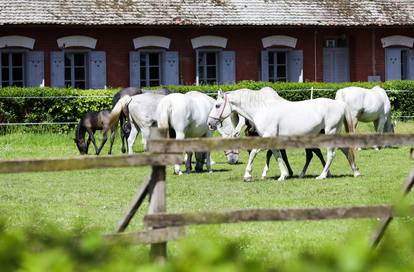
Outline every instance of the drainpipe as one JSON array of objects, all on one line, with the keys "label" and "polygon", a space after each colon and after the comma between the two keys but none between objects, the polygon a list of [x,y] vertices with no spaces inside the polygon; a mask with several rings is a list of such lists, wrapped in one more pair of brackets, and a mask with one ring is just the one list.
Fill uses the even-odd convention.
[{"label": "drainpipe", "polygon": [[372,55],[372,75],[377,75],[376,68],[376,52],[375,41],[376,37],[375,28],[374,30],[373,28],[371,37]]},{"label": "drainpipe", "polygon": [[316,83],[317,79],[317,30],[315,30],[314,33],[314,80]]}]

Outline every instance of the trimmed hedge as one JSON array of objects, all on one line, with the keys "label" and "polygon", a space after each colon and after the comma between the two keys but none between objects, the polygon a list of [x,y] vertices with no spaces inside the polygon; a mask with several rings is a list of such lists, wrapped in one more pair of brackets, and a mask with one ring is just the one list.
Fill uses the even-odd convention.
[{"label": "trimmed hedge", "polygon": [[[90,90],[67,89],[57,88],[0,88],[0,122],[77,122],[87,111],[97,111],[111,108],[112,97],[100,98],[92,97],[97,95],[112,96],[120,89]],[[271,87],[279,91],[281,96],[292,101],[304,100],[310,98],[310,88],[321,89],[331,89],[324,91],[315,90],[313,98],[322,97],[335,98],[335,90],[349,86],[357,86],[369,88],[378,85],[388,90],[414,90],[414,85],[414,81],[389,81],[381,83],[362,82],[340,83],[324,83],[316,82],[294,83],[286,83],[284,82],[276,83],[249,81],[242,81],[236,84],[222,85],[204,85],[198,86],[188,85],[164,86],[171,91],[183,93],[194,90],[207,93],[213,93],[220,89],[226,91],[247,88],[256,90],[266,86]],[[413,104],[414,106],[414,91],[413,92],[397,93],[390,92],[389,95],[393,109],[393,117],[397,117],[407,115],[414,115]],[[92,96],[89,98],[62,98],[65,96]],[[33,97],[44,97],[44,99],[26,98],[16,98],[19,97]],[[56,96],[59,98],[47,98],[45,97]],[[307,91],[292,91],[295,90],[303,90],[307,88]],[[6,97],[16,97],[11,99]]]}]

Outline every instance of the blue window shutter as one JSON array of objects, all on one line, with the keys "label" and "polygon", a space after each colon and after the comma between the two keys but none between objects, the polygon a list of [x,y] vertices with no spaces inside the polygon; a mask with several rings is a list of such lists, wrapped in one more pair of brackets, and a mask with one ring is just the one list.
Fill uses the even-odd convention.
[{"label": "blue window shutter", "polygon": [[410,80],[414,80],[414,49],[410,50],[409,49],[407,56],[408,54],[408,61],[407,59],[408,67],[408,79]]},{"label": "blue window shutter", "polygon": [[101,89],[106,88],[107,83],[106,82],[106,53],[103,51],[91,51],[89,54],[89,82],[88,87],[92,89]]},{"label": "blue window shutter", "polygon": [[334,51],[335,52],[334,59],[335,82],[348,82],[350,81],[349,70],[349,52],[348,48],[335,48]]},{"label": "blue window shutter", "polygon": [[332,48],[324,48],[323,51],[323,81],[326,82],[333,82],[335,81],[334,74],[334,49]]},{"label": "blue window shutter", "polygon": [[295,82],[303,82],[303,50],[294,50],[288,52],[288,81]]},{"label": "blue window shutter", "polygon": [[161,82],[162,82],[163,85],[178,85],[179,83],[179,56],[177,51],[167,51],[162,54],[163,63],[163,75],[162,73],[163,78]]},{"label": "blue window shutter", "polygon": [[37,87],[44,86],[44,52],[40,51],[30,51],[26,53],[26,86],[29,87]]},{"label": "blue window shutter", "polygon": [[388,80],[401,80],[401,49],[399,48],[386,48],[385,51],[385,67],[386,65],[385,72],[385,79]]},{"label": "blue window shutter", "polygon": [[269,81],[269,54],[267,50],[262,50],[261,53],[261,81]]},{"label": "blue window shutter", "polygon": [[236,75],[235,64],[235,52],[233,51],[222,51],[219,56],[219,60],[220,66],[219,65],[220,81],[219,79],[220,84],[226,84],[235,83],[236,79],[235,80]]},{"label": "blue window shutter", "polygon": [[139,87],[140,85],[140,55],[139,51],[130,51],[129,55],[130,77],[130,86],[133,87]]},{"label": "blue window shutter", "polygon": [[54,51],[50,53],[51,63],[51,86],[54,87],[64,87],[64,53],[60,51]]}]

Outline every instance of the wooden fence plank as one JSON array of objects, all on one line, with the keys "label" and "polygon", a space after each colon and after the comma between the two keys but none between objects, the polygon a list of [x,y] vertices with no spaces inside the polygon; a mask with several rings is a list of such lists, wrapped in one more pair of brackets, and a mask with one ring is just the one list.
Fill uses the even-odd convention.
[{"label": "wooden fence plank", "polygon": [[[384,235],[389,225],[392,221],[394,216],[390,213],[386,215],[386,216],[382,221],[381,223],[374,233],[371,239],[371,246],[375,248],[379,243]],[[403,190],[402,195],[403,199],[412,189],[414,185],[414,167],[410,172],[405,181],[403,185]]]},{"label": "wooden fence plank", "polygon": [[82,156],[70,158],[38,159],[25,159],[0,161],[0,173],[12,173],[31,172],[54,171],[77,170],[105,168],[128,167],[150,165],[173,165],[182,161],[182,155],[164,154],[142,153],[143,154],[130,155],[108,156]]},{"label": "wooden fence plank", "polygon": [[117,226],[115,231],[118,232],[122,232],[126,229],[136,212],[139,208],[143,202],[148,193],[148,189],[150,182],[150,178],[146,179],[137,192],[132,200],[128,209],[123,217],[119,222]]},{"label": "wooden fence plank", "polygon": [[257,221],[284,221],[307,220],[345,219],[350,218],[374,218],[388,216],[392,211],[392,206],[380,205],[378,206],[361,206],[351,207],[329,208],[310,208],[296,209],[292,208],[284,209],[249,209],[221,212],[206,212],[194,213],[172,214],[162,214],[146,215],[144,218],[145,225],[149,227],[167,227],[206,224],[212,224],[233,223]]},{"label": "wooden fence plank", "polygon": [[136,232],[124,233],[112,234],[108,234],[103,236],[104,240],[113,241],[121,240],[133,244],[144,244],[161,243],[172,240],[175,240],[182,237],[186,235],[186,231],[184,227],[175,227],[171,228],[164,228],[160,229],[148,230]]},{"label": "wooden fence plank", "polygon": [[159,140],[150,140],[148,143],[149,151],[157,153],[174,153],[188,151],[226,150],[235,149],[248,149],[259,148],[263,149],[278,148],[282,149],[290,147],[297,148],[335,147],[345,147],[349,146],[358,147],[385,146],[408,145],[414,145],[414,134],[394,134],[376,135],[372,134],[366,135],[347,134],[349,135],[327,135],[305,136],[297,136],[287,137],[283,136],[277,137],[267,137],[223,138],[196,138],[180,140],[171,139]]}]

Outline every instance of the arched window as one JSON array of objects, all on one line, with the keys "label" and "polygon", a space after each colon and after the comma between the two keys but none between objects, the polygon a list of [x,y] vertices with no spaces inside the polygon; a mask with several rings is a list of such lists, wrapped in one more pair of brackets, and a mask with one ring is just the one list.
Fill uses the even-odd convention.
[{"label": "arched window", "polygon": [[227,38],[216,36],[207,35],[205,36],[201,36],[191,39],[192,46],[196,51],[196,84],[218,84],[235,83],[235,52],[222,50],[227,47]]},{"label": "arched window", "polygon": [[143,36],[132,39],[135,50],[130,52],[130,85],[137,87],[157,86],[164,85],[174,85],[179,84],[179,74],[178,70],[179,66],[178,51],[169,51],[171,40],[170,38],[159,36]]},{"label": "arched window", "polygon": [[4,36],[0,37],[0,87],[12,86],[29,87],[35,87],[44,86],[44,53],[40,51],[32,51],[36,40],[29,37],[14,35],[10,36]]},{"label": "arched window", "polygon": [[414,80],[414,52],[413,48],[414,42],[414,38],[406,36],[398,35],[391,35],[393,36],[388,36],[381,39],[382,46],[385,51],[385,80]]},{"label": "arched window", "polygon": [[67,36],[57,39],[57,45],[62,50],[51,52],[51,85],[55,87],[71,87],[83,89],[91,88],[95,89],[106,88],[106,53],[103,51],[95,51],[97,40],[88,36],[75,35],[71,36]]},{"label": "arched window", "polygon": [[268,36],[261,39],[263,48],[261,55],[261,80],[273,82],[284,81],[303,82],[303,50],[292,50],[296,47],[297,39],[293,37],[282,35],[271,35],[273,36]]}]

